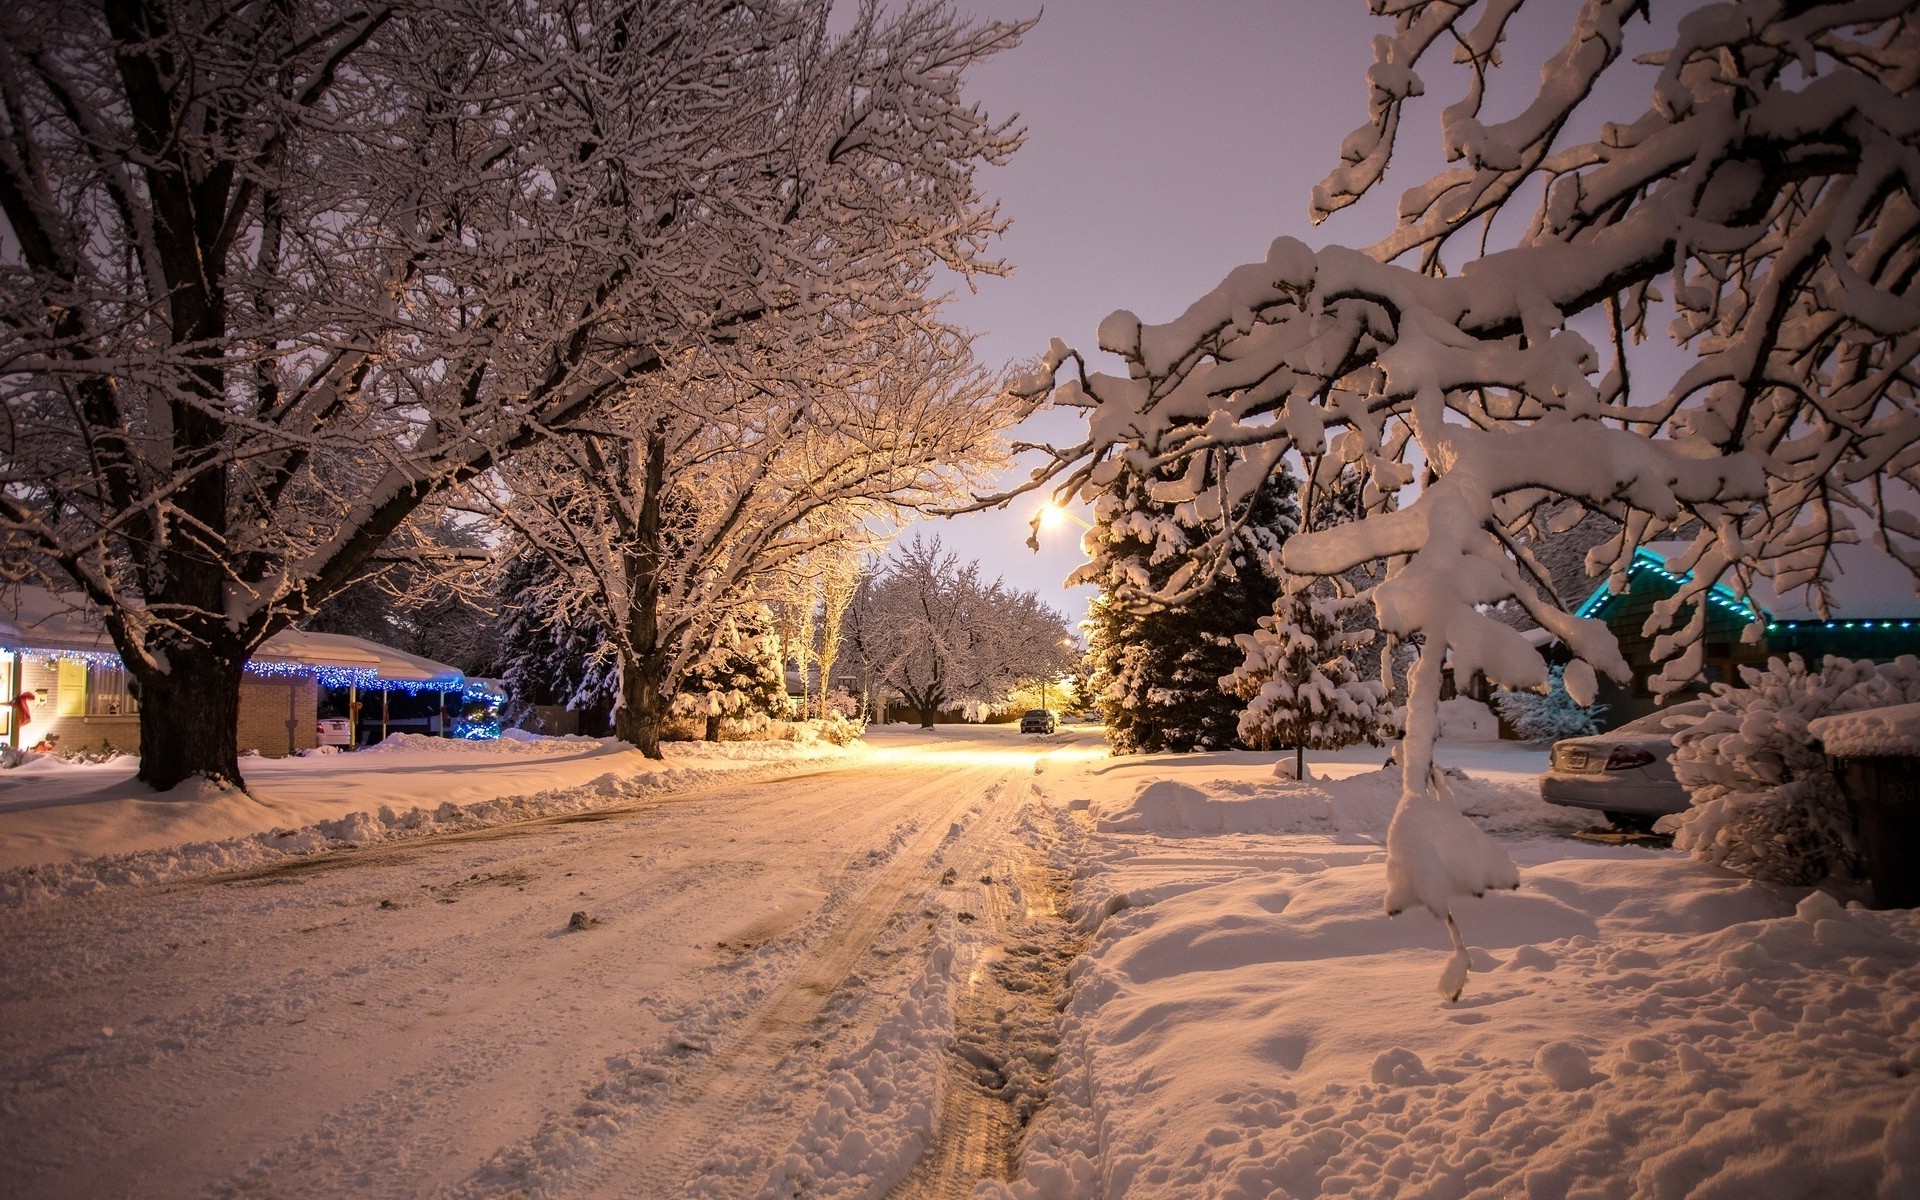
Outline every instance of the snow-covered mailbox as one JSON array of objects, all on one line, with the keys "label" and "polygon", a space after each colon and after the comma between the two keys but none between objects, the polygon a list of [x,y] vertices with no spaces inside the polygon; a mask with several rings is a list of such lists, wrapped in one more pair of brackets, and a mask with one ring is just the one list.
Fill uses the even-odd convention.
[{"label": "snow-covered mailbox", "polygon": [[1806,726],[1825,753],[1857,822],[1875,908],[1920,908],[1920,703],[1841,713],[1815,719]]},{"label": "snow-covered mailbox", "polygon": [[[0,693],[0,745],[69,751],[138,753],[140,736],[137,699],[129,685],[130,677],[97,616],[81,598],[25,586],[0,605]],[[279,756],[316,746],[318,706],[322,688],[345,688],[350,692],[377,692],[384,688],[461,691],[465,678],[454,668],[353,637],[289,630],[271,637],[247,665],[241,688],[238,733],[240,751]]]}]

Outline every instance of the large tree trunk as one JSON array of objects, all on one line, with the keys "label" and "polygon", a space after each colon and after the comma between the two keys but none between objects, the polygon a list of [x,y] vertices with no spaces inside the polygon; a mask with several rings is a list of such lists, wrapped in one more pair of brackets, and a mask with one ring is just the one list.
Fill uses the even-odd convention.
[{"label": "large tree trunk", "polygon": [[942,692],[936,691],[919,692],[903,691],[903,697],[915,710],[919,716],[922,729],[934,729],[936,717],[944,697]]},{"label": "large tree trunk", "polygon": [[721,718],[718,714],[710,714],[705,718],[704,740],[710,743],[716,743],[720,740]]},{"label": "large tree trunk", "polygon": [[644,450],[642,499],[634,530],[633,546],[624,563],[628,593],[627,631],[621,671],[622,702],[616,720],[617,737],[634,745],[648,758],[661,759],[660,741],[666,715],[666,657],[659,645],[659,583],[662,549],[661,498],[664,487],[666,447],[664,425],[657,425],[648,435]]},{"label": "large tree trunk", "polygon": [[657,760],[664,758],[660,747],[667,707],[662,692],[663,663],[661,654],[639,655],[637,661],[624,662],[621,674],[622,702],[616,714],[615,731],[618,738],[633,745],[649,758]]},{"label": "large tree trunk", "polygon": [[166,791],[193,776],[245,788],[238,766],[238,712],[244,653],[228,652],[183,640],[166,648],[168,671],[136,671],[141,739],[141,760],[137,778],[157,790]]}]

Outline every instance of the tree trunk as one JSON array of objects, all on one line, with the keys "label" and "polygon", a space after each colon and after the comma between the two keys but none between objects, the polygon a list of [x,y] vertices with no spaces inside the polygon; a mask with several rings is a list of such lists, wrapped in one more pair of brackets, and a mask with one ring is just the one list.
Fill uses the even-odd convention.
[{"label": "tree trunk", "polygon": [[223,654],[215,648],[183,640],[166,648],[169,671],[136,673],[142,758],[137,778],[157,790],[166,791],[196,775],[244,789],[245,784],[238,767],[238,711],[244,653]]},{"label": "tree trunk", "polygon": [[710,714],[705,718],[704,740],[710,743],[717,743],[720,739],[720,730],[722,718],[717,714]]},{"label": "tree trunk", "polygon": [[666,656],[659,646],[659,584],[662,530],[661,509],[666,451],[664,428],[657,425],[648,435],[644,448],[642,498],[634,529],[633,543],[624,563],[628,593],[627,626],[621,673],[622,702],[616,720],[617,737],[634,745],[649,759],[663,759],[660,744],[666,713]]},{"label": "tree trunk", "polygon": [[920,718],[921,728],[929,730],[933,729],[940,705],[944,697],[941,692],[904,692],[903,697],[915,710]]},{"label": "tree trunk", "polygon": [[663,756],[660,746],[666,711],[660,678],[664,667],[661,654],[641,655],[637,660],[623,663],[621,674],[622,702],[616,714],[615,733],[618,738],[634,746],[650,759],[661,760]]}]

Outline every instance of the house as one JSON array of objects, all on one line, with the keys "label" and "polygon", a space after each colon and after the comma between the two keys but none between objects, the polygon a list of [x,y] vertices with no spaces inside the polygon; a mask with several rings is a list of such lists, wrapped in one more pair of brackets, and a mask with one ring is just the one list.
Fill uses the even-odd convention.
[{"label": "house", "polygon": [[[0,695],[24,703],[0,704],[0,745],[28,749],[44,745],[70,751],[139,753],[138,703],[129,687],[129,675],[98,618],[80,598],[24,586],[0,604]],[[290,630],[272,636],[248,663],[240,690],[239,750],[280,757],[317,745],[322,689],[341,689],[350,698],[380,693],[379,707],[361,705],[363,724],[377,727],[389,692],[462,694],[467,680],[457,669],[354,637]]]},{"label": "house", "polygon": [[[1912,573],[1890,556],[1871,546],[1846,545],[1833,548],[1830,612],[1818,613],[1805,589],[1777,592],[1769,579],[1756,579],[1746,602],[1723,583],[1710,590],[1701,682],[1738,682],[1741,666],[1762,666],[1770,658],[1796,654],[1814,666],[1826,655],[1885,662],[1903,655],[1920,655],[1920,603]],[[1616,593],[1602,583],[1575,609],[1576,615],[1603,620],[1615,635],[1634,675],[1626,688],[1603,680],[1599,699],[1610,706],[1604,720],[1614,726],[1654,710],[1656,697],[1649,685],[1657,670],[1651,655],[1656,636],[1642,631],[1655,604],[1673,595],[1688,577],[1667,571],[1668,558],[1683,549],[1682,543],[1660,543],[1637,550],[1624,591]],[[1749,643],[1742,637],[1758,615],[1763,625],[1760,638]],[[1693,609],[1682,608],[1672,624],[1677,630],[1691,620]]]}]

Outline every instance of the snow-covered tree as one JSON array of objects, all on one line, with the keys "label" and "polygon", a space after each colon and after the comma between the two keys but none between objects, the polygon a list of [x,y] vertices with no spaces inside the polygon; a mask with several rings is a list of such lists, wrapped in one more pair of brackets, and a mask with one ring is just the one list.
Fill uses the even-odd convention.
[{"label": "snow-covered tree", "polygon": [[859,711],[858,705],[847,707],[852,698],[848,690],[834,682],[833,672],[841,659],[847,615],[865,573],[863,554],[855,552],[850,543],[843,543],[838,547],[826,551],[818,565],[822,604],[820,618],[820,639],[816,657],[821,691],[820,711],[816,715],[823,718],[835,712],[848,717]]},{"label": "snow-covered tree", "polygon": [[384,546],[345,589],[326,600],[301,628],[357,636],[452,665],[472,676],[492,676],[498,670],[500,625],[482,568],[493,553],[488,541],[492,531],[471,521],[456,521],[443,512],[424,510]]},{"label": "snow-covered tree", "polygon": [[725,614],[707,631],[703,646],[688,665],[672,703],[672,714],[704,723],[704,740],[717,742],[723,719],[785,718],[790,710],[780,647],[771,610],[763,603]]},{"label": "snow-covered tree", "polygon": [[503,557],[504,567],[497,576],[496,587],[502,618],[499,634],[499,672],[509,696],[508,721],[525,724],[535,705],[556,705],[577,712],[593,714],[592,727],[599,729],[618,696],[618,662],[606,649],[606,640],[600,627],[589,617],[550,607],[552,569],[543,557],[510,547]]},{"label": "snow-covered tree", "polygon": [[1223,748],[1236,744],[1241,706],[1220,687],[1220,679],[1241,661],[1235,639],[1252,631],[1280,593],[1267,567],[1295,525],[1292,478],[1277,475],[1238,534],[1235,553],[1202,594],[1178,606],[1131,602],[1121,593],[1128,583],[1164,579],[1185,564],[1178,550],[1203,533],[1183,528],[1173,514],[1144,501],[1130,504],[1118,497],[1095,507],[1096,522],[1084,538],[1091,559],[1069,582],[1100,584],[1103,592],[1091,605],[1087,622],[1092,691],[1098,697],[1109,747],[1117,754]]},{"label": "snow-covered tree", "polygon": [[1217,683],[1223,690],[1249,701],[1239,718],[1238,732],[1244,742],[1259,749],[1289,746],[1296,748],[1295,778],[1306,778],[1305,749],[1333,750],[1364,741],[1377,746],[1382,739],[1386,690],[1381,682],[1358,677],[1357,656],[1375,639],[1372,630],[1347,628],[1351,612],[1364,604],[1360,598],[1315,595],[1305,587],[1277,599],[1272,615],[1260,617],[1258,630],[1235,638],[1244,661]]},{"label": "snow-covered tree", "polygon": [[1816,749],[1806,724],[1820,716],[1920,701],[1920,661],[1910,655],[1880,666],[1828,656],[1815,671],[1796,656],[1770,660],[1766,668],[1741,667],[1742,686],[1715,684],[1704,716],[1675,735],[1674,772],[1691,794],[1688,811],[1663,820],[1662,828],[1673,827],[1676,846],[1702,859],[1760,879],[1794,885],[1814,885],[1834,874],[1849,874],[1859,854],[1851,835],[1851,818],[1824,756]]},{"label": "snow-covered tree", "polygon": [[554,569],[549,608],[592,616],[620,665],[621,697],[616,714],[616,734],[657,758],[663,720],[682,672],[721,613],[765,601],[768,584],[803,574],[806,558],[864,545],[872,528],[961,494],[999,459],[998,431],[1013,417],[1013,407],[974,366],[966,338],[929,318],[924,274],[897,272],[876,282],[871,300],[894,314],[885,320],[846,314],[837,352],[817,360],[753,359],[736,346],[731,373],[703,359],[677,375],[673,391],[636,390],[572,433],[502,467],[494,508]]},{"label": "snow-covered tree", "polygon": [[[1422,646],[1409,678],[1405,792],[1389,835],[1388,910],[1421,905],[1450,922],[1451,898],[1518,882],[1509,857],[1435,796],[1431,757],[1445,666],[1521,689],[1545,682],[1546,663],[1491,607],[1511,599],[1573,651],[1565,682],[1577,701],[1591,700],[1596,669],[1624,681],[1629,668],[1603,625],[1566,613],[1517,539],[1562,498],[1619,520],[1621,533],[1588,556],[1621,589],[1636,547],[1697,520],[1691,546],[1669,567],[1692,578],[1652,616],[1662,626],[1692,605],[1692,622],[1656,642],[1663,691],[1684,686],[1702,662],[1706,589],[1768,576],[1777,590],[1821,586],[1832,544],[1869,537],[1920,569],[1920,407],[1915,400],[1920,311],[1911,287],[1920,253],[1919,121],[1920,16],[1909,3],[1723,1],[1672,16],[1639,0],[1582,0],[1563,44],[1517,97],[1505,87],[1503,40],[1521,2],[1395,3],[1366,80],[1370,120],[1344,142],[1341,165],[1314,192],[1316,218],[1352,203],[1384,176],[1407,102],[1427,91],[1420,71],[1437,46],[1463,65],[1464,94],[1438,114],[1450,167],[1401,194],[1395,228],[1365,250],[1276,239],[1263,261],[1236,269],[1174,321],[1150,327],[1122,310],[1101,323],[1099,345],[1125,363],[1124,376],[1094,372],[1078,351],[1056,342],[1020,392],[1089,412],[1088,437],[1056,450],[1025,487],[1054,486],[1057,500],[1096,499],[1122,473],[1192,482],[1155,493],[1214,518],[1215,534],[1161,598],[1177,603],[1224,553],[1236,516],[1288,454],[1303,456],[1315,481],[1351,463],[1367,471],[1373,501],[1364,520],[1291,538],[1283,562],[1292,574],[1333,577],[1369,559],[1389,564],[1373,599],[1383,630]],[[1663,388],[1641,344],[1662,321],[1691,364]],[[1463,984],[1467,955],[1456,929],[1444,992]],[[1656,15],[1654,54],[1629,54],[1627,40]]]},{"label": "snow-covered tree", "polygon": [[1607,705],[1577,703],[1568,692],[1564,680],[1565,667],[1557,664],[1549,668],[1549,677],[1544,691],[1499,690],[1492,698],[1493,709],[1524,739],[1531,741],[1548,741],[1597,733],[1599,728],[1596,718],[1606,711]]},{"label": "snow-covered tree", "polygon": [[1063,673],[1080,654],[1063,618],[1030,593],[981,579],[977,561],[962,565],[938,540],[918,537],[899,550],[880,573],[864,581],[849,613],[850,648],[876,686],[898,693],[930,729],[941,709],[970,702],[994,704],[1021,683]]},{"label": "snow-covered tree", "polygon": [[343,587],[421,504],[700,350],[720,356],[741,338],[814,345],[812,315],[867,302],[878,276],[936,261],[965,274],[998,266],[982,257],[999,219],[975,188],[976,167],[1005,158],[1019,138],[963,99],[957,83],[968,65],[1018,39],[1020,26],[963,23],[939,2],[865,8],[829,32],[830,6],[803,0],[570,1],[400,0],[379,3],[180,0],[30,1],[0,7],[0,364],[0,551],[96,606],[141,695],[142,780],[163,790],[194,774],[238,782],[236,714],[242,665],[253,649]]}]

